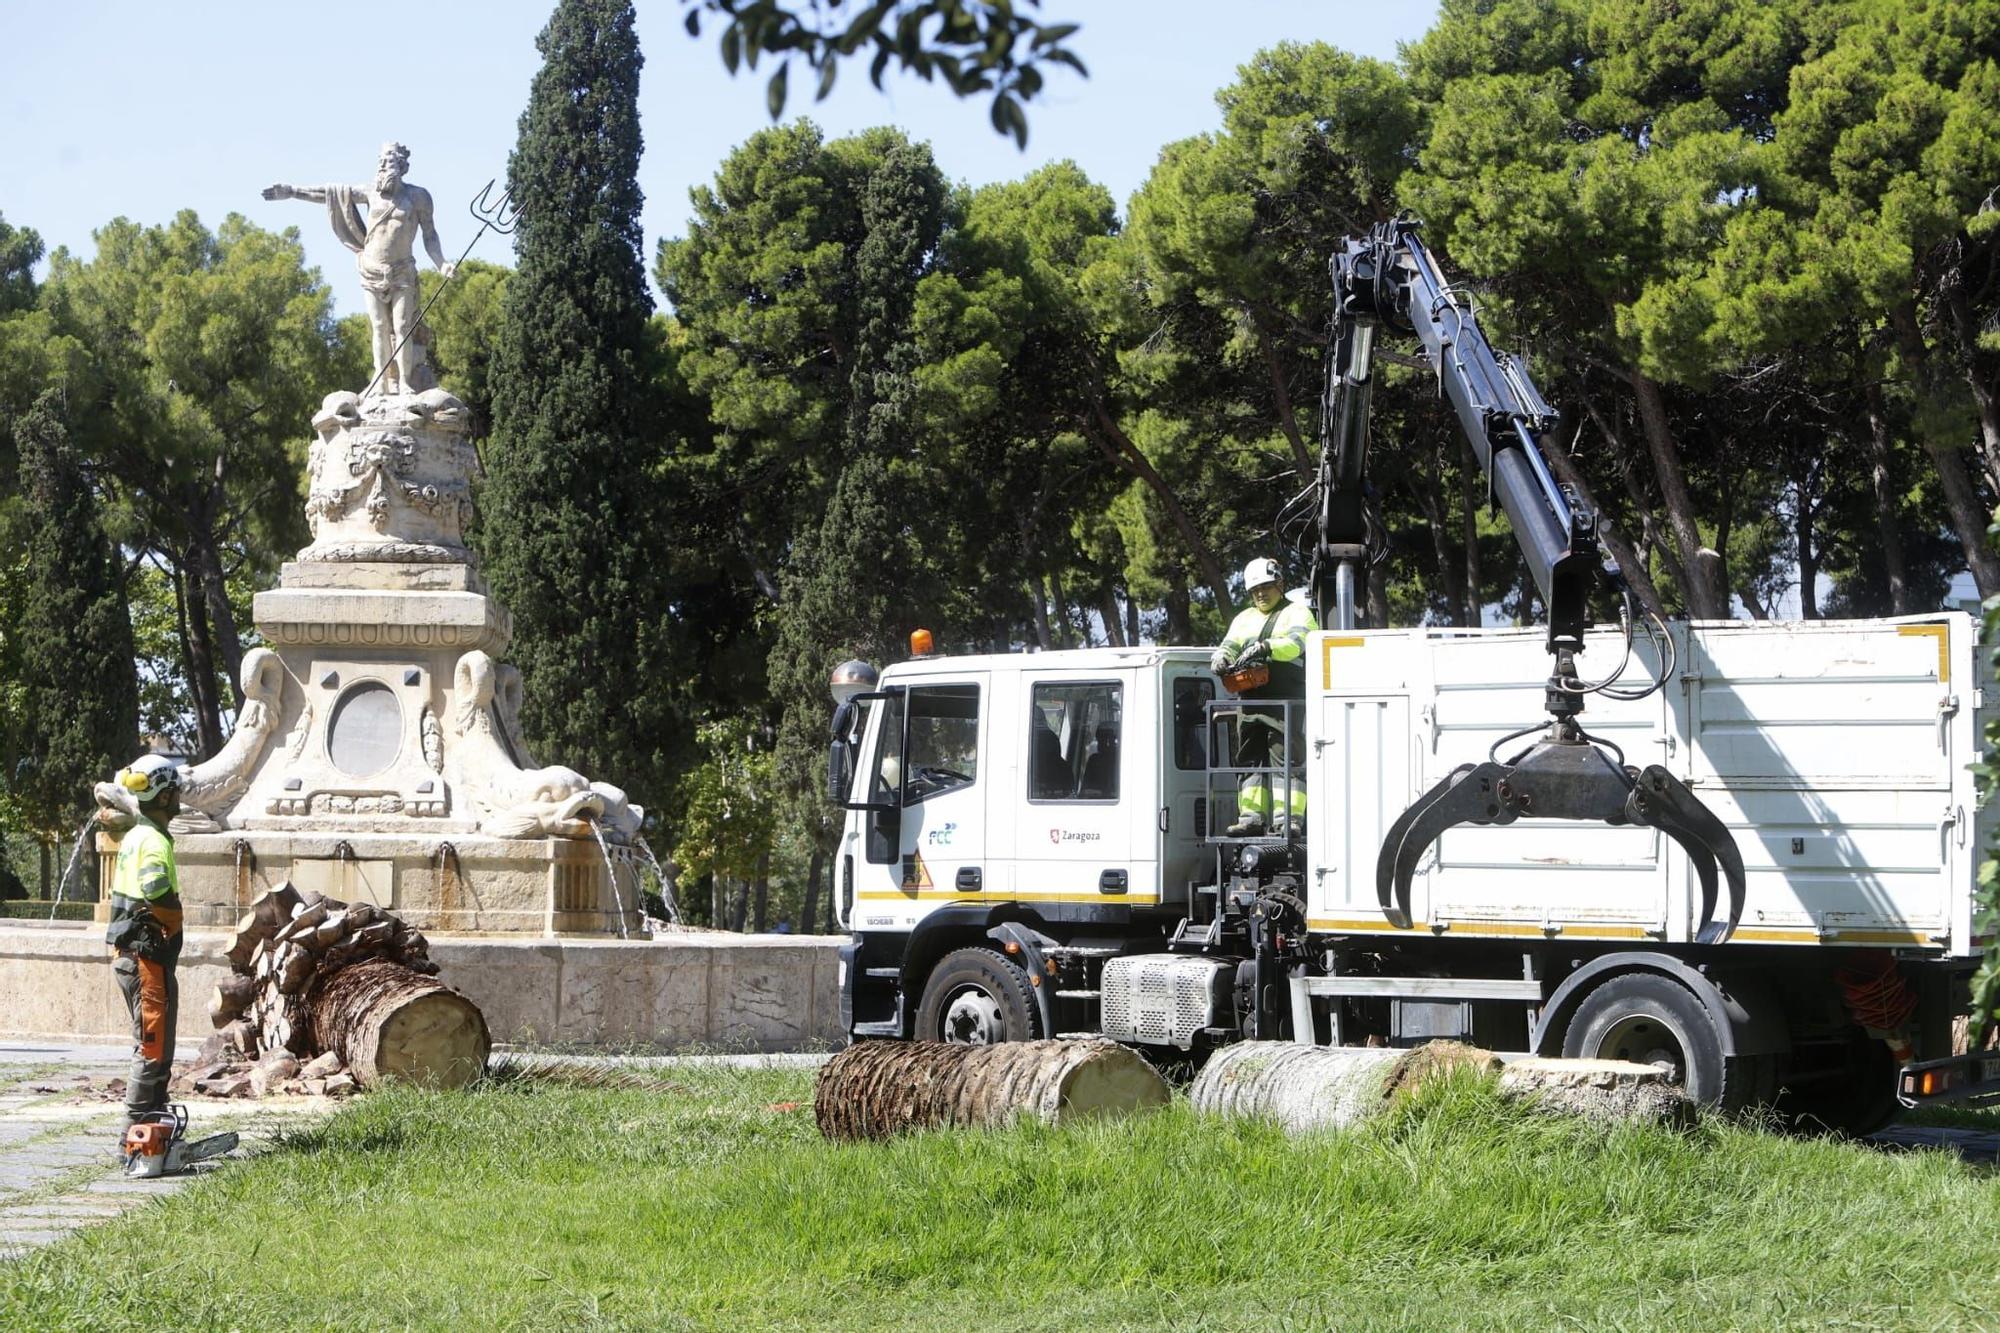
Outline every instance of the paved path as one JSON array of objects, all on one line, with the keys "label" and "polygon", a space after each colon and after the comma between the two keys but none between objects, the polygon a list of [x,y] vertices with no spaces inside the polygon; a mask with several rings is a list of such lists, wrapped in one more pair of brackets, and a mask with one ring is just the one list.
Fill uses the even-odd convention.
[{"label": "paved path", "polygon": [[[129,1067],[129,1049],[0,1039],[0,1262],[186,1187],[194,1175],[135,1181],[124,1176],[116,1155],[123,1112],[123,1079]],[[232,1128],[244,1137],[233,1158],[260,1149],[277,1128],[330,1112],[328,1099],[290,1098],[258,1103],[187,1098],[195,1137]],[[196,1167],[197,1172],[218,1169],[226,1158]]]}]

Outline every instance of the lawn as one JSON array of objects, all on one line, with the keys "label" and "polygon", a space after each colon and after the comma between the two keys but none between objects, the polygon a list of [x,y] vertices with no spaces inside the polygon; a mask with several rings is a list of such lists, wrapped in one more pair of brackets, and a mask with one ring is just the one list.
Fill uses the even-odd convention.
[{"label": "lawn", "polygon": [[1710,1123],[1690,1132],[1593,1128],[1510,1109],[1475,1079],[1431,1087],[1390,1119],[1348,1135],[1290,1139],[1265,1126],[1200,1119],[1181,1106],[1144,1120],[1069,1129],[921,1135],[884,1145],[826,1145],[810,1120],[810,1073],[699,1069],[649,1089],[591,1089],[522,1082],[448,1096],[402,1090],[364,1098],[270,1154],[0,1270],[0,1328],[753,1327],[978,1330],[1106,1326],[1199,1328],[1950,1327],[1989,1325],[1999,1304],[2000,1177],[1941,1152],[1897,1153]]}]

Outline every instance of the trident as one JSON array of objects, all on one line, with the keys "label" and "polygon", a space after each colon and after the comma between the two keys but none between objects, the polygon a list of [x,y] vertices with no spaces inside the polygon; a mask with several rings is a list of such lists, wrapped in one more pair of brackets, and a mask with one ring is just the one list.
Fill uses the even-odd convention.
[{"label": "trident", "polygon": [[515,230],[522,212],[521,206],[511,202],[511,186],[504,188],[498,200],[489,203],[489,197],[498,180],[493,178],[468,207],[470,214],[482,224],[453,266],[453,272],[446,277],[422,308],[418,318],[397,342],[386,360],[361,394],[364,399],[368,396],[418,327],[422,326],[429,311],[442,296],[472,249],[489,230],[499,235],[511,235]]}]

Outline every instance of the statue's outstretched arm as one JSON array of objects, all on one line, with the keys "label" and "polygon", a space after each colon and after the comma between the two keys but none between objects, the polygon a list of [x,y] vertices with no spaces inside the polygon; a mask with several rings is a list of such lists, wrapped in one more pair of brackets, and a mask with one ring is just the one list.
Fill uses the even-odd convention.
[{"label": "statue's outstretched arm", "polygon": [[283,184],[276,184],[262,190],[262,197],[267,200],[277,200],[294,199],[316,203],[324,203],[328,192],[326,187],[299,187]]}]

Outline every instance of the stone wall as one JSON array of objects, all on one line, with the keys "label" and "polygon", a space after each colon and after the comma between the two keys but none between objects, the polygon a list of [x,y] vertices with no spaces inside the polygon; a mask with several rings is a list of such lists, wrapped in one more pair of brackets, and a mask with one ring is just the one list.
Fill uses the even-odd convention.
[{"label": "stone wall", "polygon": [[[840,1044],[837,950],[842,937],[689,933],[649,941],[432,937],[431,956],[441,965],[441,978],[480,1004],[496,1042],[603,1046],[670,1050],[707,1045],[736,1050],[779,1051]],[[0,926],[0,1035],[127,1041],[130,1033],[98,925],[54,927]],[[189,933],[179,971],[182,998],[178,1029],[181,1043],[197,1042],[211,1031],[206,1010],[214,985],[228,970],[223,933]]]}]

